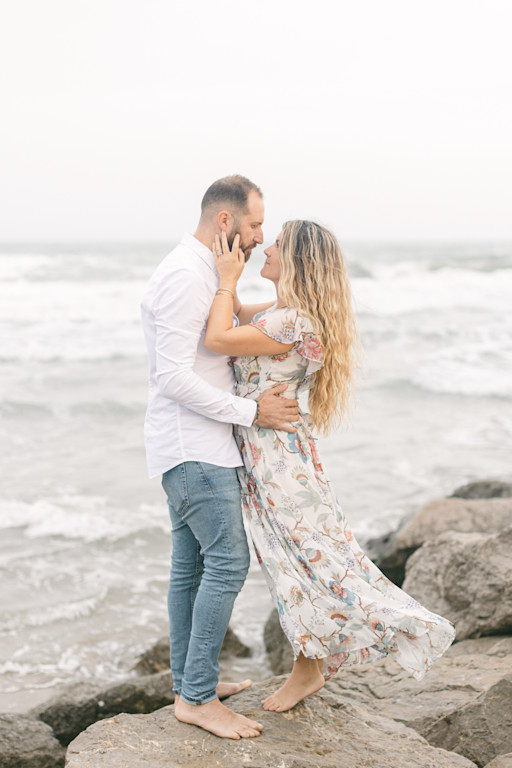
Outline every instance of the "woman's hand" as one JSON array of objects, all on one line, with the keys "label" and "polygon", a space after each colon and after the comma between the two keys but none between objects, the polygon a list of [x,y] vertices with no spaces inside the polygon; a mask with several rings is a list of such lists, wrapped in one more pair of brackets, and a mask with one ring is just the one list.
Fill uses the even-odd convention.
[{"label": "woman's hand", "polygon": [[243,271],[245,264],[245,257],[243,251],[239,248],[240,234],[236,235],[233,242],[232,251],[230,251],[227,239],[227,235],[224,231],[222,234],[222,245],[218,235],[215,236],[215,242],[211,245],[220,279],[219,287],[234,288]]}]

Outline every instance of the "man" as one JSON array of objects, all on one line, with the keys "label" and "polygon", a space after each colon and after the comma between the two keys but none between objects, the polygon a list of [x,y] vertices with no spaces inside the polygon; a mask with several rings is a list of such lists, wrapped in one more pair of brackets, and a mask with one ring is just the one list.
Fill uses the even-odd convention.
[{"label": "man", "polygon": [[[200,221],[194,236],[187,233],[179,244],[163,261],[152,276],[142,303],[142,319],[150,361],[149,402],[145,424],[145,437],[150,477],[162,474],[162,484],[167,495],[172,527],[173,548],[168,602],[171,646],[171,667],[176,697],[175,714],[180,721],[196,724],[217,735],[235,739],[260,735],[263,726],[223,706],[218,697],[239,691],[245,684],[218,684],[218,657],[235,599],[243,585],[249,566],[249,553],[242,521],[240,491],[235,468],[243,464],[232,433],[232,424],[251,425],[296,432],[291,422],[298,420],[298,401],[278,397],[287,385],[281,385],[260,395],[258,413],[255,401],[234,396],[234,379],[226,357],[206,350],[203,343],[206,322],[219,281],[211,246],[216,236],[225,232],[231,244],[237,233],[247,261],[255,245],[263,243],[263,195],[257,186],[243,176],[230,176],[214,182],[203,196]],[[245,323],[270,304],[243,307],[235,296],[236,322]]]}]

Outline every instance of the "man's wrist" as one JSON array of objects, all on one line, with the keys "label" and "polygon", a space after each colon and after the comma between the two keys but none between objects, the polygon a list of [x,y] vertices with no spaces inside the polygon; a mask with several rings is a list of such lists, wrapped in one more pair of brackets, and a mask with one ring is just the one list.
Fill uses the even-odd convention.
[{"label": "man's wrist", "polygon": [[254,418],[252,423],[253,425],[257,425],[257,423],[260,417],[260,405],[258,400],[256,400],[256,410]]}]

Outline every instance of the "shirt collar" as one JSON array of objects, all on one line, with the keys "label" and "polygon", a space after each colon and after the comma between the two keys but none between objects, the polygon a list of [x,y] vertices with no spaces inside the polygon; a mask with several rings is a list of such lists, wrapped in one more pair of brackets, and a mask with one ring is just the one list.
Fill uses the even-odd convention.
[{"label": "shirt collar", "polygon": [[217,271],[214,257],[212,251],[199,241],[199,240],[189,233],[185,233],[182,238],[181,244],[191,249],[197,255],[216,273]]}]

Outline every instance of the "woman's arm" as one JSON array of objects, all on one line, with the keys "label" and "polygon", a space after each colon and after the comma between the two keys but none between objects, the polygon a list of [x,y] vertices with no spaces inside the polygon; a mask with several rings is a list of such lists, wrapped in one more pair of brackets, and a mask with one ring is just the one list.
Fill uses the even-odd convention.
[{"label": "woman's arm", "polygon": [[205,347],[210,350],[222,354],[238,356],[274,355],[284,353],[292,348],[294,344],[285,344],[275,341],[267,336],[264,332],[255,327],[249,325],[233,328],[233,306],[237,282],[244,268],[244,254],[239,248],[239,236],[237,235],[233,244],[233,251],[229,251],[226,234],[222,233],[222,256],[217,256],[221,251],[220,241],[217,236],[212,248],[215,255],[216,263],[220,278],[219,287],[219,292],[215,297],[210,311],[205,338]]}]

